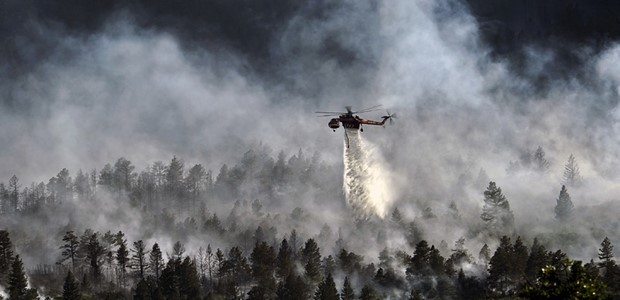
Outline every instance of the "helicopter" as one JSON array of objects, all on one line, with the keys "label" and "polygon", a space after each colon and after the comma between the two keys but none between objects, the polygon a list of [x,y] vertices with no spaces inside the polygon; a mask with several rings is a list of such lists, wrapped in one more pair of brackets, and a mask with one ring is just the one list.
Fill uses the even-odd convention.
[{"label": "helicopter", "polygon": [[[346,112],[338,112],[318,111],[314,113],[321,114],[317,117],[330,117],[337,116],[328,122],[328,126],[335,132],[340,126],[340,122],[345,129],[357,129],[363,132],[363,128],[362,125],[377,125],[384,126],[387,120],[390,120],[390,124],[392,124],[396,114],[390,114],[388,111],[386,115],[381,117],[383,121],[378,121],[360,118],[357,114],[362,113],[366,113],[379,110],[381,109],[382,105],[378,105],[357,111],[352,111],[352,106],[345,106]],[[347,149],[349,146],[347,132],[345,131],[345,136],[347,144]]]}]

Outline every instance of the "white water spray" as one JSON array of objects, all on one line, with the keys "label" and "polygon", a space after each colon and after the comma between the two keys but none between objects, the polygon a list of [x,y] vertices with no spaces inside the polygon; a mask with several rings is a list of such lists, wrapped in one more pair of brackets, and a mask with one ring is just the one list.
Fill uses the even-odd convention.
[{"label": "white water spray", "polygon": [[374,215],[381,217],[385,217],[393,200],[392,188],[390,186],[389,173],[384,171],[382,158],[375,150],[374,146],[363,141],[361,137],[359,129],[345,129],[344,162],[344,191],[346,200],[349,206],[362,218],[368,218]]}]

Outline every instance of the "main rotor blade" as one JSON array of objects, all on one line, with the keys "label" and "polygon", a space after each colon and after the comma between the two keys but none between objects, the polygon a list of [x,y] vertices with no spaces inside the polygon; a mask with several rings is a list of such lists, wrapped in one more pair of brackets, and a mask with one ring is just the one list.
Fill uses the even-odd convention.
[{"label": "main rotor blade", "polygon": [[345,110],[346,109],[348,113],[353,113],[351,109],[353,107],[349,106],[345,106]]},{"label": "main rotor blade", "polygon": [[376,106],[369,107],[358,111],[353,113],[365,113],[374,111],[379,110],[381,109],[382,105],[374,105]]},{"label": "main rotor blade", "polygon": [[321,111],[316,111],[315,113],[331,114],[337,115],[346,114],[345,112],[337,112]]},{"label": "main rotor blade", "polygon": [[320,115],[316,117],[331,117],[338,116],[338,114],[326,114],[324,115]]}]

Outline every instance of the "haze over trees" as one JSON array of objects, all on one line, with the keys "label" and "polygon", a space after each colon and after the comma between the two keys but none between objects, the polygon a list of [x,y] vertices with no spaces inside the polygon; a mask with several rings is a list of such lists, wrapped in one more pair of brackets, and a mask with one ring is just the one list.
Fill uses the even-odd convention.
[{"label": "haze over trees", "polygon": [[[309,210],[286,204],[289,197],[323,197],[340,192],[340,184],[325,181],[323,175],[338,171],[322,164],[316,155],[309,158],[302,152],[289,156],[281,152],[273,159],[264,148],[248,150],[238,164],[223,165],[215,177],[199,163],[187,169],[181,158],[173,157],[169,163],[156,162],[139,172],[127,158],[87,174],[79,170],[74,180],[64,168],[46,184],[31,184],[17,193],[17,207],[8,188],[0,199],[9,209],[2,211],[8,230],[0,230],[0,284],[17,297],[33,297],[37,293],[69,299],[119,297],[142,299],[407,299],[443,298],[466,299],[526,297],[543,299],[549,293],[568,295],[577,292],[592,296],[596,293],[605,297],[620,294],[620,269],[615,262],[612,241],[605,236],[600,246],[590,244],[593,260],[585,264],[552,247],[551,235],[532,236],[515,225],[518,220],[501,188],[493,180],[478,195],[480,206],[478,225],[449,241],[431,228],[443,222],[457,228],[471,219],[454,200],[437,212],[427,205],[413,216],[396,206],[386,219],[357,219],[352,213],[337,229],[333,224],[313,222]],[[42,255],[27,245],[41,243],[42,237],[29,234],[14,246],[12,232],[28,232],[27,222],[49,217],[52,212],[65,218],[54,227]],[[568,224],[578,218],[566,185],[562,187],[549,218]],[[131,212],[121,223],[98,225],[65,212],[102,208],[100,201],[117,206],[109,212],[103,210],[91,216],[104,217]],[[27,256],[31,262],[37,254],[52,258],[24,267],[21,257]],[[377,250],[364,248],[370,241],[381,246]],[[15,176],[8,186],[21,186]],[[575,282],[588,282],[588,288],[580,288]],[[131,222],[140,225],[138,230],[132,229]],[[404,243],[389,244],[400,238]]]}]

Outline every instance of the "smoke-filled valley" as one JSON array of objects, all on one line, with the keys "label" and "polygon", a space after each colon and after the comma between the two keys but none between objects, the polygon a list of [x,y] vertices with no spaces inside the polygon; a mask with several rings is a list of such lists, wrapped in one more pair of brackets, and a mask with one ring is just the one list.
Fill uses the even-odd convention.
[{"label": "smoke-filled valley", "polygon": [[[618,95],[620,80],[620,36],[610,0],[591,5],[574,1],[521,1],[522,6],[471,0],[369,1],[190,1],[182,5],[161,1],[115,1],[88,4],[68,0],[51,3],[40,1],[5,1],[0,4],[0,128],[0,285],[9,299],[57,298],[68,299],[370,299],[562,299],[579,294],[582,299],[620,298],[620,269],[614,261],[613,245],[620,243],[619,224],[620,160]],[[315,111],[370,107],[379,104],[400,116],[393,125],[365,127],[364,133],[353,129],[330,131],[327,118],[316,118]],[[378,120],[381,111],[361,115]]]}]

